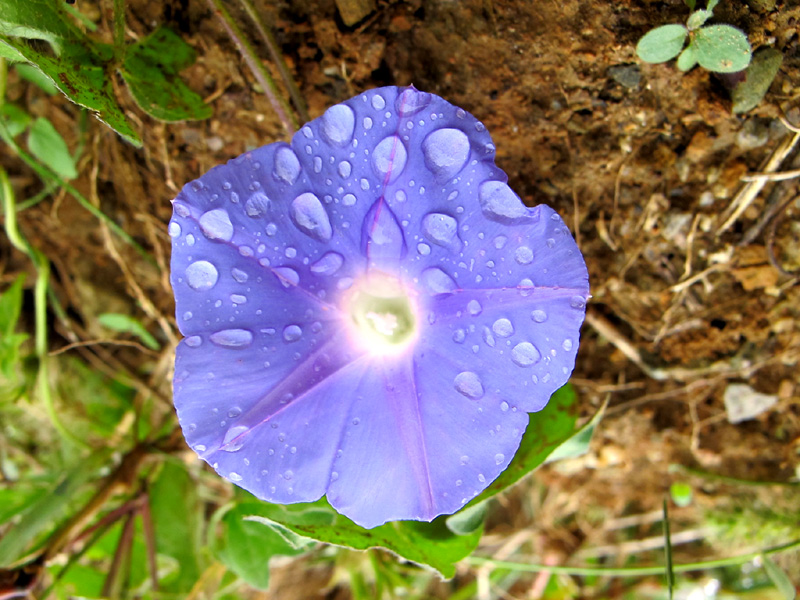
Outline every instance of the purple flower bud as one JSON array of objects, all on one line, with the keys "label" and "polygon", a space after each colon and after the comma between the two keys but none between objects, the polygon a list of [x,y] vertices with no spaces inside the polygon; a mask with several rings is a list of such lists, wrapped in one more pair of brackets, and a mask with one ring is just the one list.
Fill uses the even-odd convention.
[{"label": "purple flower bud", "polygon": [[573,368],[589,289],[585,263],[563,220],[548,206],[526,207],[506,183],[507,177],[494,163],[495,147],[481,122],[437,96],[409,88],[387,87],[366,92],[326,111],[295,135],[291,145],[276,143],[246,153],[185,186],[173,203],[171,277],[183,339],[177,350],[173,400],[188,444],[223,476],[269,502],[286,503],[314,501],[325,495],[337,510],[366,528],[399,519],[427,520],[460,509],[498,476],[516,452],[530,412],[542,410],[553,392],[567,381]]}]

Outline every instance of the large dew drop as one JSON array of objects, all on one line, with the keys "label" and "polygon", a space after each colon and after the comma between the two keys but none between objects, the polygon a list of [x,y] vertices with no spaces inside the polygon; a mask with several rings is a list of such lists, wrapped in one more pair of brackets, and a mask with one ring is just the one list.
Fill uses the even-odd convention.
[{"label": "large dew drop", "polygon": [[248,431],[248,427],[239,425],[230,428],[226,433],[223,440],[223,443],[220,449],[229,452],[235,452],[241,449],[245,441],[244,434]]},{"label": "large dew drop", "polygon": [[441,213],[430,213],[422,219],[422,229],[424,234],[429,241],[449,249],[455,252],[459,251],[461,247],[461,242],[457,235],[458,223],[456,219],[449,215]]},{"label": "large dew drop", "polygon": [[520,367],[529,367],[539,361],[541,357],[539,350],[534,345],[529,342],[521,342],[512,348],[511,355],[512,361]]},{"label": "large dew drop", "polygon": [[329,276],[335,274],[340,269],[344,262],[344,259],[342,255],[336,252],[327,252],[317,261],[311,265],[310,269],[312,273]]},{"label": "large dew drop", "polygon": [[509,319],[505,318],[500,318],[495,321],[492,327],[493,332],[498,336],[504,338],[509,337],[514,334],[514,329],[513,325]]},{"label": "large dew drop", "polygon": [[422,110],[431,103],[432,97],[431,93],[422,92],[412,87],[403,90],[398,96],[395,102],[395,107],[398,114],[402,117],[407,117],[413,115]]},{"label": "large dew drop", "polygon": [[458,289],[457,283],[446,273],[441,269],[437,267],[432,267],[424,270],[421,274],[421,279],[424,286],[430,293],[436,295],[450,293]]},{"label": "large dew drop", "polygon": [[205,291],[214,287],[218,280],[219,274],[215,266],[211,263],[205,260],[201,260],[193,263],[188,266],[185,272],[188,285],[193,289],[199,291]]},{"label": "large dew drop", "polygon": [[362,246],[366,254],[370,259],[381,258],[400,258],[406,254],[407,248],[402,230],[396,217],[385,201],[381,198],[374,202],[364,219],[362,226]]},{"label": "large dew drop", "polygon": [[407,158],[407,151],[402,141],[396,136],[388,136],[379,142],[374,149],[372,155],[372,165],[373,169],[378,176],[384,178],[388,178],[388,182],[393,182],[402,172],[406,164]]},{"label": "large dew drop", "polygon": [[299,176],[301,170],[301,166],[299,160],[293,150],[287,146],[282,146],[276,152],[273,173],[275,178],[289,184],[294,184]]},{"label": "large dew drop", "polygon": [[355,124],[355,115],[352,109],[348,106],[344,104],[339,104],[328,109],[321,118],[321,132],[326,141],[335,146],[340,147],[346,146],[351,140],[353,136]]},{"label": "large dew drop", "polygon": [[247,215],[253,218],[261,218],[268,210],[270,202],[269,198],[263,192],[256,192],[245,202],[245,211]]},{"label": "large dew drop", "polygon": [[469,140],[465,133],[460,130],[451,128],[445,128],[433,132],[426,137],[422,144],[423,153],[426,166],[434,173],[438,181],[443,181],[454,177],[465,165],[469,157],[470,149]]},{"label": "large dew drop", "polygon": [[199,219],[199,225],[205,236],[209,239],[213,240],[230,241],[233,236],[233,225],[227,212],[223,209],[214,209],[203,214]]},{"label": "large dew drop", "polygon": [[307,192],[294,199],[292,203],[292,219],[295,224],[303,233],[316,240],[322,242],[328,242],[332,236],[332,227],[327,212],[317,196],[312,193]]},{"label": "large dew drop", "polygon": [[505,224],[518,224],[529,222],[534,219],[520,199],[506,183],[499,181],[486,181],[479,187],[479,199],[482,212],[488,219]]},{"label": "large dew drop", "polygon": [[253,340],[253,334],[249,330],[243,329],[226,329],[211,334],[209,337],[212,343],[221,347],[238,348],[249,346]]},{"label": "large dew drop", "polygon": [[480,399],[484,394],[484,389],[481,381],[479,377],[476,373],[469,371],[465,371],[460,373],[455,377],[454,382],[455,389],[460,393],[470,399]]}]

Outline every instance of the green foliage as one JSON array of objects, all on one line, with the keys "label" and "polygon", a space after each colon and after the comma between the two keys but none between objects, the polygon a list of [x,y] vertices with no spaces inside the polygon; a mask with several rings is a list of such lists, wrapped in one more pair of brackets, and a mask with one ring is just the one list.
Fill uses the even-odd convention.
[{"label": "green foliage", "polygon": [[691,486],[684,482],[676,482],[670,485],[670,497],[675,504],[680,507],[685,507],[691,504],[693,497],[693,491]]},{"label": "green foliage", "polygon": [[70,154],[66,143],[50,121],[43,117],[39,117],[30,125],[28,136],[28,146],[32,154],[66,181],[77,177],[77,171],[74,159]]},{"label": "green foliage", "polygon": [[[177,77],[177,72],[194,61],[194,52],[179,36],[163,28],[134,44],[120,48],[95,41],[74,25],[65,3],[48,0],[5,0],[0,16],[0,56],[30,64],[72,101],[94,112],[96,116],[130,142],[140,146],[141,138],[115,98],[112,84],[113,70],[119,69],[138,104],[155,118],[168,121],[209,118],[212,110]],[[44,40],[51,48],[45,48],[38,40]]]},{"label": "green foliage", "polygon": [[0,297],[0,405],[5,402],[16,400],[22,392],[24,385],[24,377],[21,369],[22,359],[21,347],[28,338],[28,334],[16,333],[17,325],[20,317],[23,293],[24,275],[19,275],[14,282]]},{"label": "green foliage", "polygon": [[132,334],[139,338],[146,347],[152,350],[158,350],[160,346],[155,338],[147,330],[141,322],[128,315],[113,313],[105,313],[98,316],[98,321],[101,325],[116,332]]},{"label": "green foliage", "polygon": [[737,85],[732,93],[733,107],[733,113],[744,113],[756,107],[764,97],[779,70],[783,60],[782,54],[774,48],[765,48],[755,54],[751,63],[745,73],[745,81]]},{"label": "green foliage", "polygon": [[[717,0],[710,0],[706,9],[694,10],[694,1],[687,4],[693,11],[688,18],[686,26],[676,24],[664,25],[653,29],[640,39],[636,49],[637,55],[646,62],[655,63],[666,62],[678,56],[677,67],[683,71],[688,71],[697,64],[708,70],[721,73],[732,73],[744,70],[750,62],[752,54],[750,45],[745,34],[731,25],[718,25],[704,26],[713,15],[713,11],[717,4]],[[684,50],[684,44],[688,37],[689,44]]]},{"label": "green foliage", "polygon": [[795,600],[796,596],[796,588],[787,574],[768,556],[764,555],[762,559],[765,571],[775,586],[779,591],[785,600]]}]

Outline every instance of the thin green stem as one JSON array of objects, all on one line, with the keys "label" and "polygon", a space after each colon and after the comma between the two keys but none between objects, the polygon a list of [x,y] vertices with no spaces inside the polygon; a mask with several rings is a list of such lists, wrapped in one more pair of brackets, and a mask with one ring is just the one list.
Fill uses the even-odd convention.
[{"label": "thin green stem", "polygon": [[217,14],[226,30],[260,85],[288,134],[293,135],[298,126],[295,116],[291,112],[286,102],[282,97],[271,75],[258,58],[252,47],[227,10],[221,0],[207,0],[209,7]]},{"label": "thin green stem", "polygon": [[308,113],[306,104],[298,87],[287,66],[282,54],[279,50],[277,42],[270,28],[263,24],[251,0],[240,0],[245,11],[253,22],[269,51],[273,61],[276,66],[283,81],[286,86],[293,103],[302,122],[308,122],[310,119]]},{"label": "thin green stem", "polygon": [[7,86],[7,63],[6,58],[0,57],[0,109],[4,105]]},{"label": "thin green stem", "polygon": [[[548,571],[552,573],[581,576],[632,577],[664,574],[664,566],[636,567],[594,567],[552,566],[543,564],[500,561],[483,557],[468,557],[463,561],[473,566],[485,566],[490,568],[526,572],[535,572]],[[790,542],[761,550],[727,558],[691,563],[673,565],[673,572],[685,572],[705,570],[721,567],[741,565],[762,556],[793,550],[800,548],[800,538]]]},{"label": "thin green stem", "polygon": [[37,387],[45,409],[53,425],[63,438],[85,447],[87,443],[76,436],[63,425],[55,409],[50,389],[49,372],[47,308],[47,299],[49,284],[50,264],[45,255],[35,248],[23,237],[18,227],[14,194],[5,170],[0,167],[0,191],[5,219],[5,232],[14,247],[28,256],[34,264],[37,274],[34,290],[35,340],[35,351],[38,361]]}]

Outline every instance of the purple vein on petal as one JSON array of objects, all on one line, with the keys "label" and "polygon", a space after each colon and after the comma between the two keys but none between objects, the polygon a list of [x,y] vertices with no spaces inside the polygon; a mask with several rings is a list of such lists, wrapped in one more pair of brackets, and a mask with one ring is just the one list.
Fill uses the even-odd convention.
[{"label": "purple vein on petal", "polygon": [[[356,363],[365,356],[365,352],[355,350],[346,340],[346,333],[341,328],[325,343],[307,357],[277,385],[271,389],[248,410],[238,421],[246,429],[223,444],[198,455],[204,459],[225,448],[241,445],[245,437],[258,427],[275,418],[290,405],[301,401],[318,386],[331,378],[338,376],[347,367]],[[323,369],[315,370],[315,366],[319,365],[318,359],[332,359]],[[281,401],[289,395],[289,400]],[[248,425],[248,421],[255,421]],[[266,413],[266,418],[261,417]]]}]

